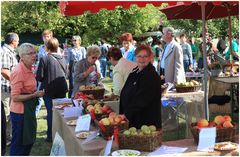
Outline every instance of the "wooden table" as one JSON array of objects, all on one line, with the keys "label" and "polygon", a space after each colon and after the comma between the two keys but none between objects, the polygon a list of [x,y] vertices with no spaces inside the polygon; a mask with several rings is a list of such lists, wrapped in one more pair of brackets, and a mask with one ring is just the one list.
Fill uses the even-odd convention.
[{"label": "wooden table", "polygon": [[173,92],[168,92],[163,95],[163,98],[168,98],[172,97],[179,98],[183,98],[183,101],[184,99],[187,110],[187,122],[186,138],[191,138],[192,136],[191,132],[190,131],[189,124],[196,122],[200,119],[205,117],[204,102],[204,92],[202,91],[193,92],[183,93],[178,93],[175,91]]}]

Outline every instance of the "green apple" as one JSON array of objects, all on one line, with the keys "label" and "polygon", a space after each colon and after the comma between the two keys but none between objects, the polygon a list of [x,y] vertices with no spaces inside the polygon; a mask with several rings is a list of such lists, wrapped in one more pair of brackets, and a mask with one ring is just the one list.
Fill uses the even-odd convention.
[{"label": "green apple", "polygon": [[130,127],[132,128],[129,128],[129,131],[132,133],[137,131],[138,130],[134,127]]},{"label": "green apple", "polygon": [[125,135],[130,135],[130,131],[128,130],[126,130],[122,133]]},{"label": "green apple", "polygon": [[156,131],[156,126],[152,125],[150,125],[149,128],[151,131]]}]

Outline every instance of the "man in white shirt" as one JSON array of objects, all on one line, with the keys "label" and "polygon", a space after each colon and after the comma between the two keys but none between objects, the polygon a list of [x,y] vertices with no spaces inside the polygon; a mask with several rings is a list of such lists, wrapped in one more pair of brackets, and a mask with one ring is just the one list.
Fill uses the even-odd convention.
[{"label": "man in white shirt", "polygon": [[122,89],[128,77],[128,76],[131,72],[137,65],[136,63],[132,62],[127,60],[123,57],[120,49],[115,47],[112,47],[108,52],[107,57],[113,66],[114,66],[113,71],[113,92],[111,96],[106,98],[106,100],[111,100],[119,97]]},{"label": "man in white shirt", "polygon": [[[167,44],[165,49],[163,53],[160,65],[160,75],[163,76],[164,75],[165,82],[176,83],[182,82],[186,82],[185,74],[184,70],[183,61],[183,52],[181,47],[179,43],[177,43],[174,39],[174,29],[170,27],[167,27],[163,29],[163,35],[162,37],[163,39],[166,43]],[[162,79],[164,77],[161,77],[161,78]]]}]

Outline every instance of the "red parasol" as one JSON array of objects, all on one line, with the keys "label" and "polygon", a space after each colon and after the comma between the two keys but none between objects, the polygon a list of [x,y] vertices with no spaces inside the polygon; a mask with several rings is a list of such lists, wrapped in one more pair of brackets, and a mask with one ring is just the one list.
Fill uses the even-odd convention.
[{"label": "red parasol", "polygon": [[[202,20],[203,22],[203,39],[206,39],[206,31],[205,26],[206,20],[220,18],[224,17],[228,17],[229,32],[230,50],[230,63],[232,66],[232,45],[231,38],[232,40],[231,29],[231,17],[229,16],[239,15],[239,3],[238,1],[234,1],[228,2],[229,1],[211,2],[207,2],[201,1],[199,2],[192,2],[192,4],[188,5],[184,4],[173,6],[161,9],[162,12],[166,14],[168,19],[187,19]],[[205,111],[206,119],[209,119],[208,103],[207,76],[207,71],[206,54],[207,53],[203,53],[204,65],[204,77],[205,75],[204,83],[204,87],[205,107]],[[203,40],[203,48],[206,52],[206,40]]]},{"label": "red parasol", "polygon": [[[60,1],[59,5],[61,14],[67,16],[74,16],[83,14],[86,11],[90,11],[91,13],[95,13],[99,12],[100,9],[104,8],[108,10],[114,10],[116,6],[121,6],[124,8],[128,8],[133,4],[139,5],[137,6],[140,7],[145,7],[147,3],[148,4],[152,4],[155,6],[161,6],[162,3],[167,3],[170,5],[176,5],[177,3],[177,1],[173,2],[175,1]],[[190,2],[184,2],[185,4]]]}]

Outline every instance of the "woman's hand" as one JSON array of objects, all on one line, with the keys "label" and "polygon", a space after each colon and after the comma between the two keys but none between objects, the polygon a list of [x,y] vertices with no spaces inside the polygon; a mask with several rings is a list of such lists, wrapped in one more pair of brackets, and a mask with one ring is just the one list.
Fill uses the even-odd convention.
[{"label": "woman's hand", "polygon": [[45,92],[44,90],[38,90],[40,91],[36,91],[34,94],[35,97],[40,97],[44,96]]},{"label": "woman's hand", "polygon": [[84,77],[86,77],[92,72],[96,69],[95,68],[94,66],[90,66],[84,73]]},{"label": "woman's hand", "polygon": [[98,80],[99,78],[100,80],[101,74],[97,72],[96,75]]}]

